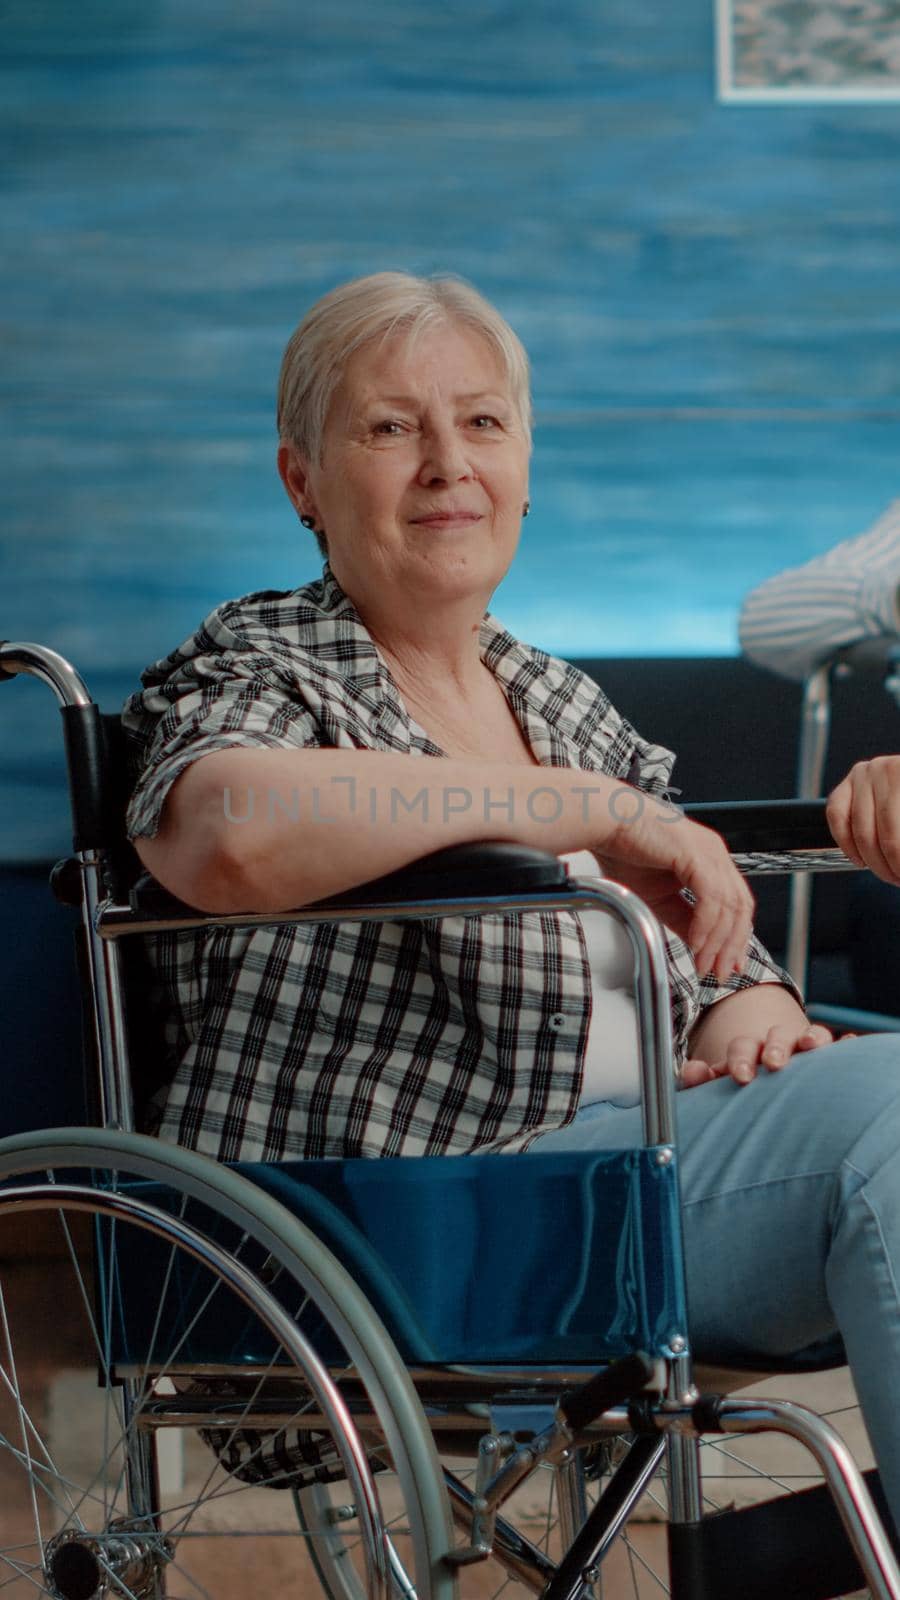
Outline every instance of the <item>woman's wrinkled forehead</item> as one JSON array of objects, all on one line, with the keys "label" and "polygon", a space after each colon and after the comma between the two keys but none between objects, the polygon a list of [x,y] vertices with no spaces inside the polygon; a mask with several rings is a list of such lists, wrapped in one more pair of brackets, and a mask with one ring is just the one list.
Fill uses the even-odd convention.
[{"label": "woman's wrinkled forehead", "polygon": [[460,397],[491,393],[505,399],[516,410],[516,402],[503,358],[481,330],[444,316],[427,323],[389,328],[363,343],[348,357],[333,395],[329,415],[347,415],[373,399],[423,396],[427,390],[443,383]]}]

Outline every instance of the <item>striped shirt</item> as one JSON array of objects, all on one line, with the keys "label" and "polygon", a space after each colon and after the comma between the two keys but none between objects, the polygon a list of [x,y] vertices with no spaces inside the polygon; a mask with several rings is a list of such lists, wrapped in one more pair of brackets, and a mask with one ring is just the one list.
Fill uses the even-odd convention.
[{"label": "striped shirt", "polygon": [[866,533],[847,540],[806,563],[772,577],[750,593],[743,603],[739,627],[741,647],[750,659],[790,679],[803,679],[842,649],[872,638],[900,636],[900,500],[895,500]]},{"label": "striped shirt", "polygon": [[[578,1104],[591,1011],[591,976],[579,916],[568,911],[396,922],[226,928],[155,935],[146,940],[157,1004],[162,1014],[172,1063],[159,1133],[224,1160],[429,1154],[523,1148],[532,1136],[570,1121]],[[411,760],[444,754],[410,716],[359,615],[326,566],[321,580],[293,592],[261,592],[224,604],[178,650],[149,667],[122,714],[135,754],[136,784],[127,816],[131,837],[154,835],[169,788],[190,763],[212,751],[234,747],[379,749],[407,753]],[[479,633],[483,661],[496,676],[539,764],[606,773],[661,796],[675,759],[667,749],[641,739],[592,681],[573,667],[517,641],[487,614]],[[791,983],[756,943],[745,974],[723,985],[699,977],[687,946],[668,937],[669,973],[678,1056],[702,1010],[734,990],[756,982]]]}]

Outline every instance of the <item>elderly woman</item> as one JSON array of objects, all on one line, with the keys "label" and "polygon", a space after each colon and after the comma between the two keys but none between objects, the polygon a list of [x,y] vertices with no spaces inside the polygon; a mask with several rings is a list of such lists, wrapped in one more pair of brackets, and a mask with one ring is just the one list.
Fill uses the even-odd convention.
[{"label": "elderly woman", "polygon": [[[640,738],[585,675],[510,636],[485,608],[512,561],[528,505],[529,413],[527,357],[500,315],[465,284],[387,273],[345,284],[314,305],[289,342],[281,373],[279,470],[290,500],[328,559],[321,580],[289,593],[264,591],[219,606],[190,640],[149,669],[125,713],[141,762],[128,828],[146,867],[185,901],[213,912],[285,909],[361,885],[440,847],[487,838],[537,845],[631,886],[656,910],[668,933],[673,1018],[681,1070],[679,1109],[688,1272],[695,1347],[720,1357],[754,1351],[785,1355],[841,1330],[899,1523],[900,1461],[892,1418],[900,1413],[900,1058],[893,1039],[832,1043],[826,1030],[808,1025],[797,992],[751,935],[751,898],[718,838],[665,803],[671,753]],[[157,937],[151,953],[164,995],[173,1061],[160,1134],[228,1160],[622,1146],[641,1137],[629,958],[606,918],[540,913],[440,921],[235,929]]]}]

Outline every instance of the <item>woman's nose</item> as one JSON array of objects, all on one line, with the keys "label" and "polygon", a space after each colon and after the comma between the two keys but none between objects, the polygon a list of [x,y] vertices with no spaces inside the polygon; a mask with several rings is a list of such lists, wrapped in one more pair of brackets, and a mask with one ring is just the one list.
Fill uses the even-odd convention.
[{"label": "woman's nose", "polygon": [[436,480],[455,481],[471,475],[471,469],[463,442],[455,428],[432,429],[422,435],[422,457],[419,475],[421,482],[432,482]]}]

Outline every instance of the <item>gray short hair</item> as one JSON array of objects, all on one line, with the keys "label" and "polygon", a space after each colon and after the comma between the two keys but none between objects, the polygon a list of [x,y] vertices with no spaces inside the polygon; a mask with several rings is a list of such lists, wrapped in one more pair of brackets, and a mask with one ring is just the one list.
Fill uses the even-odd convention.
[{"label": "gray short hair", "polygon": [[283,356],[278,389],[277,422],[280,439],[293,444],[308,461],[320,461],[327,410],[349,357],[366,342],[404,330],[414,338],[429,328],[450,322],[466,326],[481,334],[498,354],[512,398],[529,444],[531,435],[531,407],[528,357],[519,339],[497,310],[471,284],[452,276],[421,278],[400,272],[388,271],[352,280],[332,290],[316,302],[292,335]]}]

